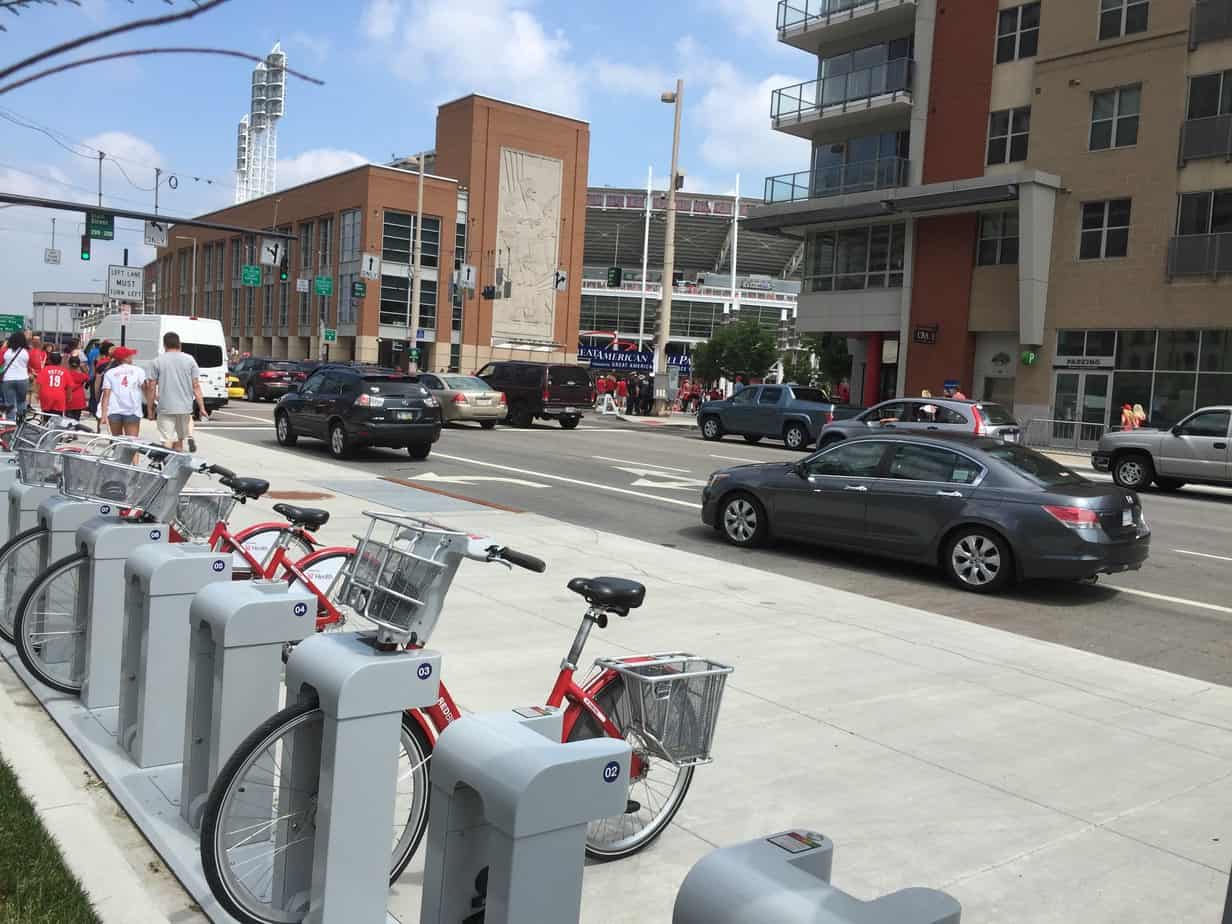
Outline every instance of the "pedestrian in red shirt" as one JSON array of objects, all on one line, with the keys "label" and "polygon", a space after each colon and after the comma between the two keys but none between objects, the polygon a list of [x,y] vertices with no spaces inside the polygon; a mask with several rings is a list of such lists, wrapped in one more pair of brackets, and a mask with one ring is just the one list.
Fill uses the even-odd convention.
[{"label": "pedestrian in red shirt", "polygon": [[69,382],[68,371],[60,365],[61,355],[54,351],[47,357],[47,361],[37,374],[38,392],[41,411],[50,414],[64,414],[66,410],[67,391]]},{"label": "pedestrian in red shirt", "polygon": [[86,386],[90,379],[88,374],[82,367],[82,359],[75,355],[69,358],[69,367],[67,371],[66,416],[76,420],[80,419],[82,411],[87,407]]}]

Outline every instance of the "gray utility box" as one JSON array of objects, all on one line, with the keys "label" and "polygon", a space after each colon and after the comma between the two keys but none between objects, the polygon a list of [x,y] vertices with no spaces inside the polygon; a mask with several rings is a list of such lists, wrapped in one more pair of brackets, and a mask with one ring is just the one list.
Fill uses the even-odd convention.
[{"label": "gray utility box", "polygon": [[43,569],[78,550],[77,534],[80,527],[96,519],[111,522],[117,517],[119,508],[115,504],[75,499],[59,495],[46,498],[39,506],[36,523],[48,531],[48,541],[44,544],[42,565]]},{"label": "gray utility box", "polygon": [[194,828],[198,828],[209,790],[223,764],[252,730],[278,711],[283,668],[282,655],[285,643],[301,641],[315,633],[316,598],[309,590],[294,588],[285,581],[258,580],[209,584],[195,596],[190,605],[190,634],[180,810],[183,818]]},{"label": "gray utility box", "polygon": [[561,744],[562,712],[536,707],[525,710],[464,716],[443,730],[432,756],[430,816],[420,924],[458,924],[483,909],[484,924],[575,924],[579,919],[586,830],[590,821],[622,814],[626,810],[631,750],[626,741],[603,737]]},{"label": "gray utility box", "polygon": [[8,508],[6,541],[23,531],[32,528],[38,524],[38,511],[41,504],[50,497],[59,496],[60,492],[58,486],[36,485],[29,485],[16,481],[10,487],[8,493],[9,503]]},{"label": "gray utility box", "polygon": [[184,722],[187,698],[190,605],[196,593],[211,583],[231,582],[231,555],[216,553],[201,545],[180,543],[171,545],[145,544],[132,551],[124,566],[124,609],[118,725],[118,742],[141,768],[181,762],[183,755]]},{"label": "gray utility box", "polygon": [[884,924],[959,924],[961,908],[953,898],[943,892],[922,888],[909,888],[866,902],[853,898],[830,884],[834,843],[828,838],[810,830],[798,829],[712,851],[693,866],[677,895],[672,924]]}]

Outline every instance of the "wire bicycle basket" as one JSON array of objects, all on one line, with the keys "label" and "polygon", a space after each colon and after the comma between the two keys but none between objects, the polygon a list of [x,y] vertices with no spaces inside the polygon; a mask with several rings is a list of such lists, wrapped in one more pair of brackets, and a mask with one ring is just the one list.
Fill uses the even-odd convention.
[{"label": "wire bicycle basket", "polygon": [[59,483],[64,458],[69,455],[81,455],[89,453],[92,440],[82,441],[80,432],[63,429],[32,429],[28,427],[15,439],[15,451],[19,472],[18,478],[23,484],[52,486]]},{"label": "wire bicycle basket", "polygon": [[710,763],[712,742],[727,676],[733,671],[732,667],[686,653],[664,653],[623,658],[596,659],[595,666],[619,672],[625,683],[624,707],[628,710],[629,726],[652,752],[678,766]]},{"label": "wire bicycle basket", "polygon": [[63,453],[61,488],[65,495],[76,499],[115,504],[119,506],[139,509],[154,520],[164,522],[173,516],[182,490],[195,468],[192,456],[131,441],[104,439],[105,443],[97,453]]},{"label": "wire bicycle basket", "polygon": [[439,618],[443,603],[458,567],[465,555],[469,538],[466,533],[408,515],[363,511],[370,521],[366,534],[358,539],[356,555],[349,560],[340,576],[339,601],[379,627],[377,643],[422,644],[426,642]]},{"label": "wire bicycle basket", "polygon": [[233,493],[214,491],[182,491],[179,495],[172,522],[174,529],[185,541],[195,543],[204,543],[210,538],[217,523],[228,521],[236,503]]}]

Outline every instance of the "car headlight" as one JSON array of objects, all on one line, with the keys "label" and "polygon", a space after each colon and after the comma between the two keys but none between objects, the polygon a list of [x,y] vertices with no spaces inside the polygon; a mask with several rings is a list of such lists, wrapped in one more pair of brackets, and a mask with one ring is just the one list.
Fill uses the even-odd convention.
[{"label": "car headlight", "polygon": [[707,486],[708,488],[713,486],[720,481],[730,477],[730,473],[724,472],[715,472],[711,474]]}]

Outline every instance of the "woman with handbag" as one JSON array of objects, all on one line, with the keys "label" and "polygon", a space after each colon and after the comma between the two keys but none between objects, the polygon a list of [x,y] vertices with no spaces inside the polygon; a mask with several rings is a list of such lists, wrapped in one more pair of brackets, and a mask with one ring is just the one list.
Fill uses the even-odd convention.
[{"label": "woman with handbag", "polygon": [[6,413],[14,415],[11,419],[20,420],[26,410],[30,371],[29,363],[30,359],[28,345],[24,334],[18,331],[11,334],[0,360],[3,372],[0,382],[0,389],[3,393]]}]

